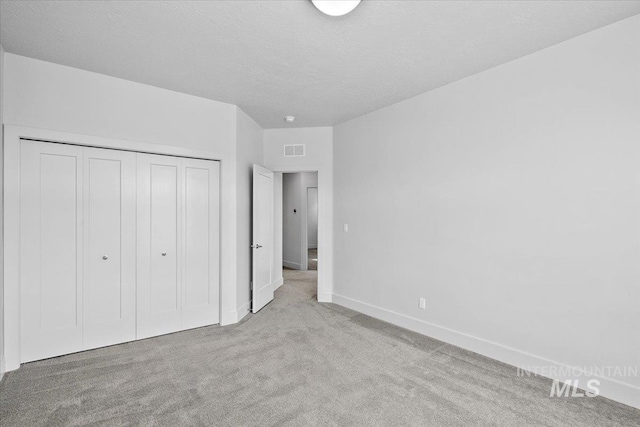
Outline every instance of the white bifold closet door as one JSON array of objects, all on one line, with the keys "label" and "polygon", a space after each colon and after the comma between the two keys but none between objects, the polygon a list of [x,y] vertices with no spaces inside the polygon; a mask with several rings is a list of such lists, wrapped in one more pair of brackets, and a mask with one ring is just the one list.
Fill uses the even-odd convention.
[{"label": "white bifold closet door", "polygon": [[137,339],[144,338],[196,327],[219,323],[219,162],[155,155],[138,154],[138,264]]},{"label": "white bifold closet door", "polygon": [[135,339],[135,154],[131,153],[41,142],[24,141],[21,146],[21,360],[26,362]]},{"label": "white bifold closet door", "polygon": [[94,348],[129,341],[136,339],[135,329],[136,257],[136,185],[136,153],[90,148],[84,148],[84,182],[83,186],[84,220],[84,241],[83,344],[85,349]]},{"label": "white bifold closet door", "polygon": [[20,199],[20,255],[21,363],[196,327],[219,323],[219,162],[23,140],[21,144]]}]

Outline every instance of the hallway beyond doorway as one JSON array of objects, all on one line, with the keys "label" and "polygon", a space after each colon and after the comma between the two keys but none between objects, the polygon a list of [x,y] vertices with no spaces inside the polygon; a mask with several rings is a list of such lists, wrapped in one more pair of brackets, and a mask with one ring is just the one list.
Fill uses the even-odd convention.
[{"label": "hallway beyond doorway", "polygon": [[317,270],[318,261],[317,250],[316,248],[310,248],[312,249],[308,249],[308,270]]}]

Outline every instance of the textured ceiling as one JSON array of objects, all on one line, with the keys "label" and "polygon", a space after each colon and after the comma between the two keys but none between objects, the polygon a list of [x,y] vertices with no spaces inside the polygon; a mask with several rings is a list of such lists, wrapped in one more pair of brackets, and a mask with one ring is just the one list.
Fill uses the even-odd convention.
[{"label": "textured ceiling", "polygon": [[[0,42],[8,52],[79,68],[238,105],[265,128],[333,125],[522,56],[640,12],[640,1],[393,1],[365,0],[350,14],[334,19],[317,11],[308,0],[237,1],[77,1],[1,1],[0,6]],[[288,114],[297,116],[294,124],[286,124],[282,118]]]}]

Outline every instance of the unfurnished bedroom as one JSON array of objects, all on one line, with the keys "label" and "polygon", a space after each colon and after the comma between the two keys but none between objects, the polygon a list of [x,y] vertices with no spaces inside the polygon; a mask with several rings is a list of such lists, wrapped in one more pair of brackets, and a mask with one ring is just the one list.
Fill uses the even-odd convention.
[{"label": "unfurnished bedroom", "polygon": [[640,1],[450,1],[340,0],[84,1],[0,0],[0,426],[573,426],[640,426]]}]

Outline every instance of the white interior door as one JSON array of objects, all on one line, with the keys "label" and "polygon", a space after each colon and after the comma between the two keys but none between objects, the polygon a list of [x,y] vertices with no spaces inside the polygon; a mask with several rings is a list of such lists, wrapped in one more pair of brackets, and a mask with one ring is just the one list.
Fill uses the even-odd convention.
[{"label": "white interior door", "polygon": [[183,167],[183,226],[182,233],[184,250],[182,255],[183,269],[182,308],[181,329],[186,329],[219,323],[219,289],[220,283],[219,270],[219,224],[220,220],[219,197],[220,162],[191,159],[182,159]]},{"label": "white interior door", "polygon": [[82,147],[27,141],[21,143],[20,188],[20,233],[21,239],[20,260],[21,342],[21,363],[82,350],[82,277],[82,210],[83,174]]},{"label": "white interior door", "polygon": [[178,158],[145,154],[137,154],[138,192],[137,228],[138,254],[137,287],[137,339],[174,332],[181,329],[181,321],[182,273],[181,269],[182,247],[182,210],[182,160]]},{"label": "white interior door", "polygon": [[136,154],[131,152],[90,148],[84,148],[83,219],[84,224],[83,335],[83,349],[89,349],[134,340],[135,336],[136,246]]},{"label": "white interior door", "polygon": [[252,271],[252,312],[257,312],[274,298],[273,270],[272,258],[273,254],[273,229],[274,225],[273,218],[273,172],[258,165],[253,165],[253,200]]}]

